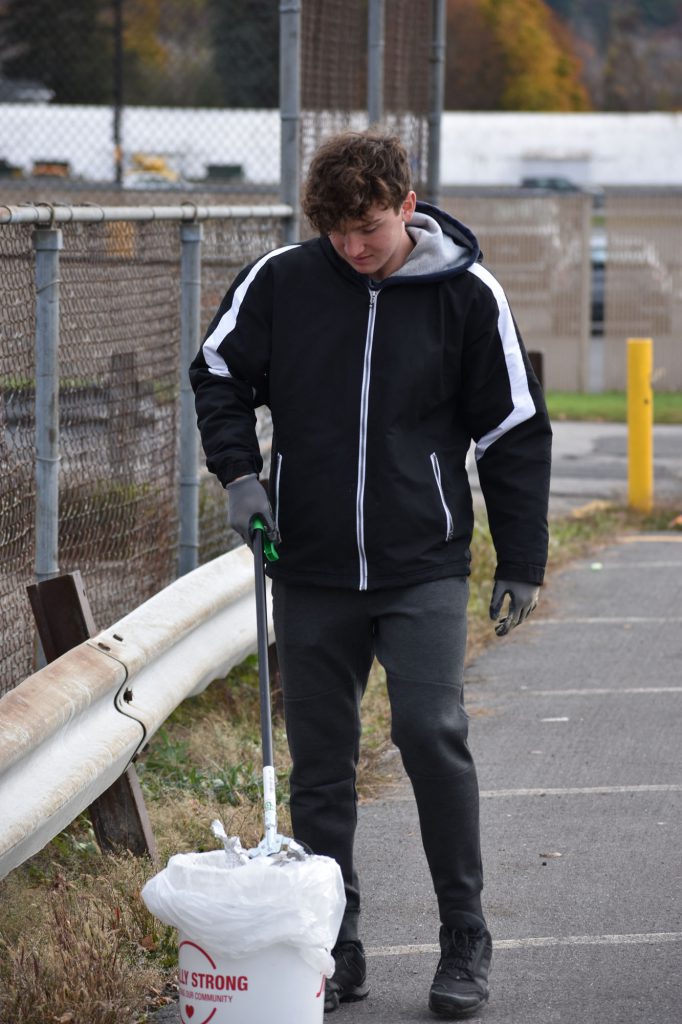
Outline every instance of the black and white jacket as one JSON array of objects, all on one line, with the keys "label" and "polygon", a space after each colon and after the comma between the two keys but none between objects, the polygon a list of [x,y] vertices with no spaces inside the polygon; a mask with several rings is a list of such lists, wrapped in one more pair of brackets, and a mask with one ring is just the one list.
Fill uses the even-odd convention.
[{"label": "black and white jacket", "polygon": [[254,408],[263,402],[271,408],[274,431],[269,493],[281,535],[280,560],[269,567],[270,575],[294,583],[367,589],[401,586],[469,572],[473,510],[465,461],[472,438],[476,443],[477,466],[498,561],[497,578],[542,583],[546,560],[551,431],[545,405],[502,288],[481,262],[477,240],[467,228],[436,208],[420,202],[408,229],[416,245],[402,269],[381,282],[372,282],[341,259],[325,236],[269,252],[238,275],[218,310],[190,372],[207,466],[224,485],[243,473],[260,472],[263,464],[256,439]]}]

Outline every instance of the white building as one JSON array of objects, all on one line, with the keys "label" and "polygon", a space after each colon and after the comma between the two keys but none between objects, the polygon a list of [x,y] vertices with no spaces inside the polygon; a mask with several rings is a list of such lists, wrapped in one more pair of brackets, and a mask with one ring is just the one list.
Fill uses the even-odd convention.
[{"label": "white building", "polygon": [[[682,186],[682,114],[529,113],[445,112],[442,120],[441,179],[443,186],[516,186],[527,176],[560,176],[585,187],[632,186]],[[124,155],[128,164],[136,151],[164,157],[185,179],[203,179],[210,164],[241,166],[244,180],[258,184],[271,184],[279,179],[280,114],[275,110],[231,110],[128,107],[123,111],[122,132]],[[37,160],[67,163],[72,177],[96,181],[112,181],[114,176],[113,113],[109,107],[59,105],[44,103],[0,103],[0,158],[28,175]],[[360,113],[353,119],[362,125],[365,116]]]},{"label": "white building", "polygon": [[441,147],[441,180],[443,185],[518,185],[524,177],[548,176],[565,178],[582,187],[635,186],[682,186],[682,114],[658,113],[462,113],[446,112],[443,117]]}]

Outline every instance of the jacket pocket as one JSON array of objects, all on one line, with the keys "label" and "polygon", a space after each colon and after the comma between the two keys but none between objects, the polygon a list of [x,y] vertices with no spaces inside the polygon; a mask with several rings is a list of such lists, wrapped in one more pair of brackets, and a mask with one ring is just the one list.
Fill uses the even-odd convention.
[{"label": "jacket pocket", "polygon": [[454,537],[454,528],[453,517],[446,501],[442,485],[441,472],[437,455],[434,451],[430,456],[431,463],[434,476],[445,518],[445,541],[448,542]]}]

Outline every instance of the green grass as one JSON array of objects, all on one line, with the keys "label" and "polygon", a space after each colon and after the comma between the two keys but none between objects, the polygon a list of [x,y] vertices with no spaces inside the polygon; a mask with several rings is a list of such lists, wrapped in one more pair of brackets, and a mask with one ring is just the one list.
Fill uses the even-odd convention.
[{"label": "green grass", "polygon": [[[548,391],[545,396],[550,416],[554,420],[564,420],[610,422],[627,422],[627,394],[622,391],[608,391],[600,393],[588,393]],[[654,422],[658,424],[682,424],[682,392],[661,392],[654,393]]]}]

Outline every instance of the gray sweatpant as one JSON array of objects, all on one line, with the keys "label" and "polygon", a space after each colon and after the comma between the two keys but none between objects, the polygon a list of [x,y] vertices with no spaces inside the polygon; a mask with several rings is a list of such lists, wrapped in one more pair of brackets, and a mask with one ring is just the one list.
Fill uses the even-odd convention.
[{"label": "gray sweatpant", "polygon": [[415,795],[423,843],[443,923],[451,927],[470,922],[468,914],[483,920],[481,905],[482,874],[479,835],[478,783],[467,741],[468,721],[462,700],[468,582],[457,576],[407,587],[368,592],[273,583],[273,611],[289,745],[293,763],[291,778],[291,812],[294,837],[306,843],[314,852],[334,857],[341,867],[348,902],[338,941],[358,937],[359,885],[352,858],[357,815],[356,771],[361,733],[360,705],[374,657],[385,667],[392,720],[392,740],[399,749]]}]

